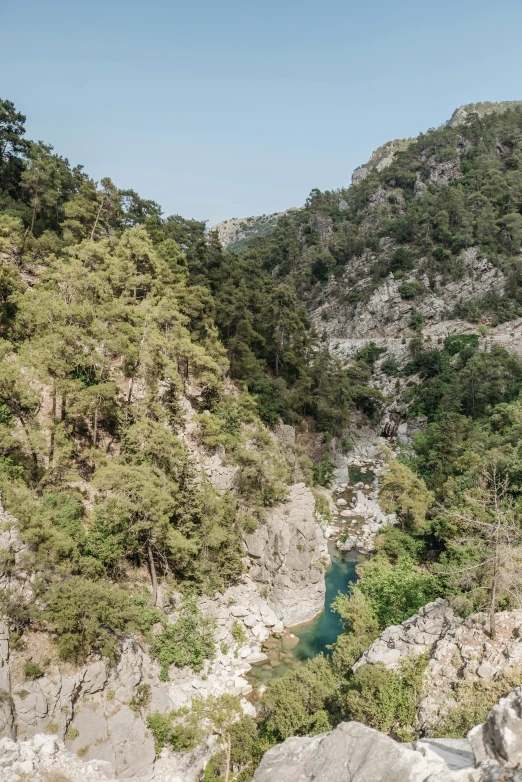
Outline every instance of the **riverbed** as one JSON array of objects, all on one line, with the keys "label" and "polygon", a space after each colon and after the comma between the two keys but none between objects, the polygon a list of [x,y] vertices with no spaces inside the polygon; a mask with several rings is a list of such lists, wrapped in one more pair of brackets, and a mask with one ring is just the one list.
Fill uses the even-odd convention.
[{"label": "riverbed", "polygon": [[[328,545],[331,563],[325,574],[325,584],[326,588],[324,610],[313,620],[304,624],[290,628],[280,635],[271,635],[263,645],[263,651],[267,656],[266,660],[253,666],[247,677],[255,692],[270,679],[282,676],[289,670],[295,670],[319,654],[330,655],[332,646],[343,631],[342,623],[338,614],[331,609],[332,602],[339,593],[348,594],[350,585],[356,581],[356,564],[361,558],[360,552],[356,551],[343,552],[336,548],[336,537],[329,540]],[[371,491],[375,476],[369,465],[359,467],[350,467],[350,482],[344,491],[338,491],[334,497],[346,499],[348,505],[352,501],[358,488],[366,493]],[[341,535],[354,524],[364,521],[354,518],[343,518],[338,515],[335,521]]]},{"label": "riverbed", "polygon": [[249,681],[256,689],[261,684],[265,684],[269,679],[282,676],[288,671],[297,669],[308,660],[321,653],[331,655],[330,645],[334,644],[343,629],[339,615],[331,609],[331,604],[338,593],[347,594],[351,583],[356,582],[355,566],[360,557],[357,551],[344,554],[337,549],[334,541],[329,541],[329,550],[331,562],[325,575],[326,592],[325,597],[325,608],[314,620],[287,630],[279,636],[271,636],[262,647],[268,658],[265,662],[253,666],[248,676]]}]

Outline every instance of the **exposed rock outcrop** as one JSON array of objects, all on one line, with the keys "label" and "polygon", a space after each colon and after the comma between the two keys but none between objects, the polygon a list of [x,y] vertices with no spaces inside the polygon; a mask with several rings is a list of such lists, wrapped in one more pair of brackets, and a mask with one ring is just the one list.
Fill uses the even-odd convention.
[{"label": "exposed rock outcrop", "polygon": [[273,213],[260,216],[254,216],[243,218],[232,218],[221,222],[213,226],[210,230],[217,232],[218,237],[223,247],[233,249],[237,249],[248,240],[256,236],[262,236],[269,232],[276,226],[278,221],[284,216],[290,212],[296,211],[296,208],[290,208],[282,212]]},{"label": "exposed rock outcrop", "polygon": [[14,727],[14,714],[11,690],[11,677],[9,663],[9,633],[8,626],[4,623],[0,621],[0,737],[6,737],[13,738],[15,734]]},{"label": "exposed rock outcrop", "polygon": [[514,100],[516,101],[487,102],[483,102],[467,104],[456,109],[447,123],[450,127],[456,127],[466,123],[472,114],[476,114],[480,117],[493,113],[502,113],[510,109],[518,107],[522,105],[522,101]]},{"label": "exposed rock outcrop", "polygon": [[375,150],[370,157],[368,162],[356,168],[352,174],[351,180],[354,186],[364,180],[373,170],[381,171],[390,166],[398,152],[403,151],[412,143],[414,139],[399,139],[390,141]]},{"label": "exposed rock outcrop", "polygon": [[392,739],[372,729],[355,722],[342,723],[331,732],[310,738],[291,738],[267,752],[254,776],[254,782],[324,782],[412,782],[424,782],[447,770],[447,766],[440,757],[428,749],[422,753],[396,742]]},{"label": "exposed rock outcrop", "polygon": [[425,673],[426,695],[418,707],[416,728],[429,735],[435,730],[437,723],[457,705],[458,694],[455,685],[460,682],[495,681],[501,679],[506,670],[520,670],[522,666],[522,610],[516,610],[496,613],[497,634],[495,640],[491,639],[487,631],[485,615],[479,612],[463,620],[456,616],[446,601],[439,599],[421,608],[419,612],[400,625],[387,628],[369,648],[355,665],[354,670],[365,664],[381,663],[389,668],[395,668],[401,659],[429,652],[429,659]]},{"label": "exposed rock outcrop", "polygon": [[324,570],[328,560],[327,546],[322,530],[314,519],[315,502],[312,492],[301,482],[291,487],[288,501],[270,510],[265,520],[254,533],[245,536],[246,549],[253,562],[249,575],[265,590],[269,604],[285,625],[289,626],[309,620],[323,609],[325,591]]},{"label": "exposed rock outcrop", "polygon": [[376,731],[354,722],[342,723],[333,731],[311,738],[291,738],[266,753],[254,776],[254,782],[342,782],[436,782],[522,782],[522,686],[498,703],[489,713],[485,723],[472,729],[467,740],[430,739],[417,741],[409,745],[400,744]]},{"label": "exposed rock outcrop", "polygon": [[491,292],[500,294],[504,291],[506,279],[503,273],[491,264],[487,258],[479,258],[476,247],[463,250],[459,259],[465,271],[462,279],[443,282],[442,278],[435,278],[431,283],[426,274],[417,279],[414,275],[405,282],[416,280],[424,289],[423,295],[412,300],[403,298],[400,291],[406,280],[396,278],[392,273],[374,290],[369,299],[354,306],[343,304],[338,296],[346,289],[334,280],[328,283],[323,304],[312,314],[319,327],[329,335],[332,340],[352,339],[401,338],[410,332],[410,320],[413,309],[421,314],[427,325],[444,319],[457,303],[480,298]]},{"label": "exposed rock outcrop", "polygon": [[113,669],[104,661],[95,662],[70,675],[65,674],[55,665],[45,675],[13,686],[14,711],[17,739],[24,740],[44,731],[53,732],[58,739],[63,740],[68,751],[80,752],[86,760],[102,760],[107,762],[112,774],[124,778],[151,773],[155,758],[154,741],[133,699],[141,690],[148,695],[147,710],[169,711],[173,706],[166,685],[158,681],[157,668],[136,640],[130,638],[122,641],[118,664]]},{"label": "exposed rock outcrop", "polygon": [[[472,729],[467,739],[424,739],[408,744],[400,744],[389,737],[356,722],[344,722],[330,732],[313,737],[290,738],[266,753],[254,775],[253,782],[522,782],[522,686],[495,705],[484,723]],[[66,750],[62,742],[54,736],[38,734],[24,742],[16,742],[6,737],[0,740],[0,779],[4,782],[51,782],[78,782],[82,780],[115,782],[110,764],[102,760],[81,761],[78,756]],[[153,772],[146,779],[156,782],[198,782],[212,747],[204,743],[196,754],[182,756],[172,755],[160,758]],[[135,782],[145,782],[144,778],[135,776]]]}]

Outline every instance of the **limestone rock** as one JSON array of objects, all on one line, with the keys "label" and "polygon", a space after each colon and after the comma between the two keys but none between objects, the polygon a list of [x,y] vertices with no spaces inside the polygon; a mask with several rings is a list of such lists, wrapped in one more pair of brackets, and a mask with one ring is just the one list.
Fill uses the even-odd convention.
[{"label": "limestone rock", "polygon": [[501,677],[504,669],[520,666],[522,659],[522,610],[496,613],[497,635],[494,642],[489,636],[485,614],[474,614],[464,620],[457,618],[445,600],[439,599],[421,608],[418,613],[398,626],[387,628],[354,665],[352,670],[357,670],[362,664],[374,664],[379,662],[390,668],[395,668],[400,659],[428,652],[429,658],[425,673],[426,695],[418,707],[416,729],[431,737],[437,724],[455,705],[455,683],[462,680],[470,681],[482,679],[495,681]]},{"label": "limestone rock", "polygon": [[0,622],[0,737],[5,736],[10,738],[14,738],[14,715],[11,690],[11,679],[9,663],[9,633],[7,624]]},{"label": "limestone rock", "polygon": [[428,752],[424,754],[402,745],[372,729],[355,722],[342,723],[331,732],[310,738],[291,738],[267,752],[254,775],[254,782],[425,782],[432,775],[447,771],[447,767],[443,760],[434,753]]},{"label": "limestone rock", "polygon": [[394,668],[400,659],[410,655],[416,656],[430,649],[452,628],[457,626],[462,622],[454,614],[447,601],[439,599],[421,608],[418,613],[411,617],[400,625],[386,628],[380,636],[372,644],[353,667],[354,672],[362,665],[380,662],[387,667]]},{"label": "limestone rock", "polygon": [[270,596],[268,601],[276,616],[283,619],[286,625],[296,624],[309,620],[322,610],[324,603],[325,586],[324,581],[324,566],[328,559],[326,541],[314,517],[315,501],[312,493],[304,484],[300,483],[291,487],[288,501],[273,508],[255,532],[245,536],[247,550],[253,562],[249,575],[267,590]]}]

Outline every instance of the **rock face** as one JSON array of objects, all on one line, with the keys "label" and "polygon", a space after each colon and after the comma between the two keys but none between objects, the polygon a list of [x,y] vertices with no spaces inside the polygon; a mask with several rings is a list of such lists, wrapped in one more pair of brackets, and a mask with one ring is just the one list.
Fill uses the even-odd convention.
[{"label": "rock face", "polygon": [[360,782],[522,782],[522,686],[503,699],[489,713],[485,723],[472,729],[467,740],[427,739],[414,742],[410,745],[400,744],[376,731],[355,722],[342,723],[332,732],[311,738],[291,738],[266,753],[254,776],[254,782]]},{"label": "rock face", "polygon": [[0,622],[0,737],[14,738],[14,718],[13,705],[11,691],[11,679],[9,663],[9,630],[5,623]]},{"label": "rock face", "polygon": [[209,229],[216,232],[221,243],[224,248],[236,249],[247,240],[255,236],[262,236],[271,231],[282,217],[290,212],[296,211],[296,208],[291,208],[282,212],[274,213],[266,215],[241,218],[232,218],[221,222]]},{"label": "rock face", "polygon": [[83,762],[74,754],[65,750],[63,743],[51,735],[37,734],[27,741],[18,743],[8,738],[0,739],[0,779],[4,782],[19,782],[27,780],[34,782],[43,782],[49,780],[56,780],[56,782],[79,782],[85,780],[94,782],[113,779],[110,764],[100,761]]},{"label": "rock face", "polygon": [[301,482],[291,487],[288,501],[271,510],[255,532],[245,537],[246,548],[253,561],[249,575],[266,590],[268,602],[275,613],[287,626],[301,623],[310,619],[323,609],[325,591],[324,570],[328,560],[327,546],[321,529],[314,518],[315,501],[311,491]]},{"label": "rock face", "polygon": [[[443,282],[442,278],[435,278],[431,283],[426,275],[404,279],[396,279],[392,272],[371,295],[367,301],[359,303],[355,306],[343,304],[337,294],[345,293],[346,287],[333,280],[326,286],[324,302],[312,315],[322,331],[327,331],[332,340],[351,339],[401,338],[410,332],[409,322],[413,309],[421,314],[427,325],[443,320],[458,302],[480,298],[490,292],[503,293],[506,282],[505,276],[485,258],[479,258],[475,247],[463,250],[459,259],[465,271],[462,279]],[[414,281],[421,284],[426,292],[413,300],[403,298],[400,292],[404,283]]]},{"label": "rock face", "polygon": [[[290,738],[266,753],[254,775],[253,782],[522,782],[522,687],[519,687],[490,711],[484,724],[473,728],[466,739],[425,739],[408,744],[400,744],[377,731],[355,722],[340,723],[333,731],[313,737]],[[115,782],[111,765],[103,760],[81,761],[78,756],[66,750],[62,742],[54,736],[37,734],[27,741],[16,742],[7,737],[0,739],[0,779],[5,782],[78,782],[82,780]],[[212,749],[211,744],[200,746],[197,753],[161,757],[151,775],[133,777],[135,782],[197,782]]]},{"label": "rock face", "polygon": [[485,723],[472,729],[468,736],[477,761],[481,763],[489,762],[502,765],[513,766],[519,765],[522,759],[522,687],[519,687],[499,702],[489,713]]},{"label": "rock face", "polygon": [[352,172],[352,184],[355,185],[362,181],[374,170],[381,171],[390,166],[398,152],[403,151],[412,143],[413,139],[398,139],[386,143],[373,152],[367,163],[360,166]]},{"label": "rock face", "polygon": [[291,738],[267,752],[255,774],[253,782],[322,782],[423,782],[448,769],[440,757],[428,750],[423,754],[397,742],[372,729],[355,722],[342,723],[329,733],[310,738]]},{"label": "rock face", "polygon": [[432,648],[447,632],[460,624],[460,620],[456,617],[446,601],[439,599],[420,609],[419,613],[413,616],[400,625],[386,628],[383,632],[366,651],[360,659],[353,667],[354,672],[362,665],[369,664],[381,663],[390,668],[394,668],[400,659],[410,655],[417,656]]},{"label": "rock face", "polygon": [[165,684],[160,683],[155,672],[156,667],[138,643],[130,638],[122,642],[119,661],[114,669],[103,661],[94,662],[73,675],[65,675],[56,667],[40,678],[12,687],[17,739],[27,739],[43,731],[53,732],[57,738],[65,741],[66,748],[75,753],[79,751],[86,760],[105,760],[113,774],[123,778],[151,774],[155,756],[154,743],[138,708],[133,708],[133,698],[142,691],[150,695],[147,710],[169,711],[173,706]]},{"label": "rock face", "polygon": [[396,667],[400,659],[428,652],[429,658],[425,674],[426,690],[427,694],[418,708],[416,727],[425,734],[432,736],[438,722],[456,705],[455,683],[461,681],[498,680],[506,669],[519,669],[522,665],[522,610],[496,613],[497,635],[493,642],[486,630],[486,617],[479,612],[463,620],[456,616],[445,600],[438,599],[422,608],[418,613],[398,626],[387,628],[369,648],[355,665],[354,670],[364,664],[374,664],[379,662],[390,668]]},{"label": "rock face", "polygon": [[522,105],[522,101],[503,101],[501,102],[483,102],[465,105],[456,109],[447,124],[452,127],[456,127],[467,122],[471,114],[475,113],[480,117],[493,113],[502,113],[510,109],[518,107]]}]

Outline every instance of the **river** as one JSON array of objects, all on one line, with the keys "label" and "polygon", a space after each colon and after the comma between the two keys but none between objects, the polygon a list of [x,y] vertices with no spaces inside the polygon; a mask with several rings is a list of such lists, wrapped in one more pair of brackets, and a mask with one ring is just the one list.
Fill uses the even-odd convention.
[{"label": "river", "polygon": [[[358,551],[341,552],[336,548],[335,540],[329,540],[328,545],[331,562],[325,574],[325,608],[314,620],[287,630],[280,636],[271,636],[263,645],[263,650],[269,658],[262,663],[253,666],[247,677],[255,690],[270,679],[282,676],[289,670],[295,670],[318,654],[331,655],[330,646],[335,643],[343,628],[339,615],[331,609],[331,604],[338,593],[347,594],[350,586],[356,579],[356,565],[361,556]],[[369,466],[360,468],[350,468],[350,484],[344,492],[336,496],[345,498],[349,502],[353,500],[356,486],[366,485],[368,492],[375,477]],[[349,520],[345,521],[347,529]]]}]

